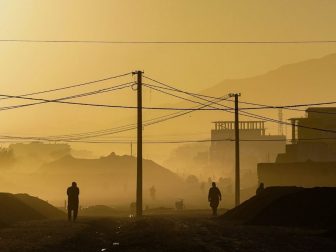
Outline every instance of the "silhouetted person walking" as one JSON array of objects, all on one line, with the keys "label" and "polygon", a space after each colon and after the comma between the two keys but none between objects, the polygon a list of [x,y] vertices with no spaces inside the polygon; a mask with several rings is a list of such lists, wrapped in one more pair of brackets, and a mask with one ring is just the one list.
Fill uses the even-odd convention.
[{"label": "silhouetted person walking", "polygon": [[156,190],[154,186],[154,185],[149,189],[150,191],[150,196],[152,200],[155,200],[156,198]]},{"label": "silhouetted person walking", "polygon": [[213,216],[217,216],[217,210],[219,203],[220,200],[221,202],[221,193],[217,186],[215,182],[212,182],[212,187],[209,189],[208,200],[210,203],[210,207],[211,207],[213,212]]},{"label": "silhouetted person walking", "polygon": [[264,189],[264,183],[260,183],[260,184],[256,191],[256,195],[259,195]]},{"label": "silhouetted person walking", "polygon": [[78,187],[77,186],[76,182],[72,182],[72,186],[67,189],[68,201],[68,220],[71,221],[72,213],[73,211],[73,221],[75,221],[77,217],[78,212],[79,200],[79,194],[80,192]]}]

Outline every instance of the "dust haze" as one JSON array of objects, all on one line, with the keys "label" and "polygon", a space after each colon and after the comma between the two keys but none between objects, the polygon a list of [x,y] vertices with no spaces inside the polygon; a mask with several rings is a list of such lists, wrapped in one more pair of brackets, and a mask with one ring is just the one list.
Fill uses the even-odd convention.
[{"label": "dust haze", "polygon": [[46,1],[38,0],[0,0],[0,251],[54,252],[165,251],[193,252],[198,251],[293,251],[297,252],[336,251],[336,39],[336,1],[242,0],[217,0],[205,1],[183,0],[71,0]]}]

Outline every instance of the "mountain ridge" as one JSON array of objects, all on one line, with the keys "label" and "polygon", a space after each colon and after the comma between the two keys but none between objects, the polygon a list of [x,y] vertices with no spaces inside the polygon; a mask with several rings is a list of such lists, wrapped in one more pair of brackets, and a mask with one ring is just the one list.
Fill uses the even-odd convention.
[{"label": "mountain ridge", "polygon": [[[284,65],[260,75],[252,77],[239,79],[227,79],[209,88],[202,91],[203,94],[213,94],[211,95],[222,93],[225,89],[229,92],[241,92],[243,96],[248,96],[261,101],[271,101],[278,102],[285,101],[294,103],[296,99],[302,101],[316,101],[316,98],[323,99],[331,97],[330,91],[336,90],[336,86],[334,85],[334,81],[336,78],[336,73],[334,70],[336,66],[336,52],[322,57]],[[305,98],[299,95],[304,91],[305,93]],[[277,88],[277,95],[274,95],[274,88]],[[279,95],[282,95],[281,99],[279,99]],[[326,94],[325,90],[329,91]]]}]

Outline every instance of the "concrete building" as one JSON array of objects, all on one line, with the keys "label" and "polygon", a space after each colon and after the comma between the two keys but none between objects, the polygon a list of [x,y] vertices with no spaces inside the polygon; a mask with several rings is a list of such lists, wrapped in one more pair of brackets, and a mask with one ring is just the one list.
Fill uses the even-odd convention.
[{"label": "concrete building", "polygon": [[266,186],[279,186],[302,186],[306,187],[319,186],[336,186],[336,108],[324,107],[311,107],[306,110],[306,117],[300,118],[291,118],[292,128],[292,143],[287,145],[284,153],[278,155],[275,163],[262,163],[258,164],[258,178],[259,182],[264,182]]},{"label": "concrete building", "polygon": [[[278,153],[280,153],[284,151],[286,140],[285,136],[281,135],[266,135],[265,122],[263,121],[239,121],[240,145],[240,149],[242,165],[242,169],[249,167],[255,167],[258,162],[274,161]],[[216,121],[214,124],[214,129],[212,129],[211,134],[210,159],[211,163],[234,163],[235,153],[235,141],[234,143],[235,135],[234,121]]]}]

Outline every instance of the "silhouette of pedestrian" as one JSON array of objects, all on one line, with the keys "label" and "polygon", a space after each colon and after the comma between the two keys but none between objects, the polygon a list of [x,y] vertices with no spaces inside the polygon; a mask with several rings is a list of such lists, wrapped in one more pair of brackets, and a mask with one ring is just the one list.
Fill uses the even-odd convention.
[{"label": "silhouette of pedestrian", "polygon": [[259,195],[264,189],[264,183],[260,183],[260,184],[256,191],[256,195]]},{"label": "silhouette of pedestrian", "polygon": [[73,211],[73,221],[76,221],[78,212],[79,200],[79,194],[80,192],[78,187],[77,186],[76,182],[72,182],[72,186],[67,189],[68,201],[68,220],[71,221],[72,213]]},{"label": "silhouette of pedestrian", "polygon": [[217,210],[219,203],[220,200],[221,202],[221,193],[217,186],[215,182],[212,182],[212,187],[209,189],[208,200],[210,203],[210,207],[211,207],[213,212],[213,216],[217,216]]},{"label": "silhouette of pedestrian", "polygon": [[156,190],[154,186],[154,185],[149,189],[150,193],[150,196],[152,200],[155,200],[156,198]]}]

